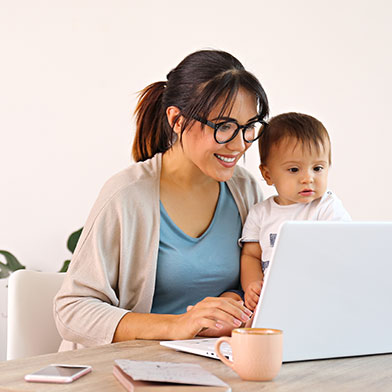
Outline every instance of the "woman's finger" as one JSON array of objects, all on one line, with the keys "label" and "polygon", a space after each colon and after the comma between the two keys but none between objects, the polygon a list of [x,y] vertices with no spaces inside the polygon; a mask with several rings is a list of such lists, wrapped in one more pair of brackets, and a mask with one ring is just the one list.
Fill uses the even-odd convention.
[{"label": "woman's finger", "polygon": [[214,307],[205,307],[197,309],[196,306],[190,311],[194,313],[195,317],[203,319],[207,319],[214,320],[218,329],[219,325],[226,324],[230,325],[233,327],[237,327],[241,326],[243,322],[247,321],[250,317],[246,317],[246,320],[241,320],[220,308]]},{"label": "woman's finger", "polygon": [[209,307],[214,307],[221,310],[238,319],[244,322],[248,320],[252,313],[244,305],[243,301],[238,301],[231,298],[224,298],[220,297],[216,298],[214,297],[210,298],[208,297],[196,305],[204,306]]},{"label": "woman's finger", "polygon": [[207,330],[211,335],[218,336],[226,334],[234,328],[239,327],[248,320],[252,313],[244,305],[242,301],[238,301],[231,298],[223,297],[216,298],[214,297],[208,297],[194,305],[187,306],[187,312],[178,316],[175,329],[177,334],[182,328],[182,332],[179,335],[181,339],[192,338],[202,331]]}]

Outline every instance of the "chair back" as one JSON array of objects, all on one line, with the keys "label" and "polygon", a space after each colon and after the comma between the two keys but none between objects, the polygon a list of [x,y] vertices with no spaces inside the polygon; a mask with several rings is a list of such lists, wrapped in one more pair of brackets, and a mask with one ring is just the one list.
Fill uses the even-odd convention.
[{"label": "chair back", "polygon": [[27,270],[18,270],[11,274],[8,284],[8,309],[7,332],[7,360],[33,356],[43,354],[56,352],[62,340],[57,330],[54,319],[53,312],[53,300],[60,288],[64,279],[65,273],[55,273],[39,272]]}]

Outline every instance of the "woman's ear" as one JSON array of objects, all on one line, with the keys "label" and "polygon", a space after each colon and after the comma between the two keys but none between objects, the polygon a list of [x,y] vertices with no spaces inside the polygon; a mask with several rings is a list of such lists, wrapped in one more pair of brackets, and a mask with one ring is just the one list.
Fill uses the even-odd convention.
[{"label": "woman's ear", "polygon": [[271,178],[269,169],[264,165],[260,165],[259,168],[262,175],[268,185],[274,185]]},{"label": "woman's ear", "polygon": [[166,110],[166,114],[169,124],[175,133],[176,133],[178,136],[181,132],[182,127],[184,119],[181,115],[178,119],[179,114],[181,113],[179,108],[175,106],[169,106]]}]

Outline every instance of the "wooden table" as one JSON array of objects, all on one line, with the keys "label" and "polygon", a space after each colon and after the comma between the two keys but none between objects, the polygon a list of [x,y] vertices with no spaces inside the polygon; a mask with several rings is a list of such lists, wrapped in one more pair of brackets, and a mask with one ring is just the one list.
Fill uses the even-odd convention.
[{"label": "wooden table", "polygon": [[[115,359],[124,359],[197,363],[229,384],[233,391],[272,391],[276,392],[303,391],[317,392],[322,391],[369,391],[373,392],[382,391],[392,391],[392,354],[338,359],[300,362],[283,364],[280,372],[274,380],[269,382],[244,382],[233,371],[217,360],[179,352],[160,346],[157,341],[142,341],[138,340],[79,350],[38,356],[16,360],[0,362],[0,391],[77,391],[81,392],[102,391],[108,392],[115,391],[120,392],[125,391],[112,374],[113,363]],[[70,384],[60,384],[26,383],[23,378],[25,374],[33,372],[51,363],[57,363],[91,365],[94,369],[91,373]]]}]

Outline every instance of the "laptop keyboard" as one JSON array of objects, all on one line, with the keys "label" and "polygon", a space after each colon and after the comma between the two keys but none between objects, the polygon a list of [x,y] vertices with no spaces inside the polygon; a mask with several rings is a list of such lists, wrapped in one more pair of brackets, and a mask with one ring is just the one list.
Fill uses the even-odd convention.
[{"label": "laptop keyboard", "polygon": [[[215,352],[215,339],[212,339],[212,341],[208,339],[197,339],[195,340],[191,340],[185,344],[190,347],[195,347],[193,348],[200,346],[203,350],[207,351],[207,354],[210,354],[217,357],[216,353]],[[227,343],[224,343],[220,346],[220,350],[223,355],[227,358],[232,355],[232,351],[231,347]]]}]

